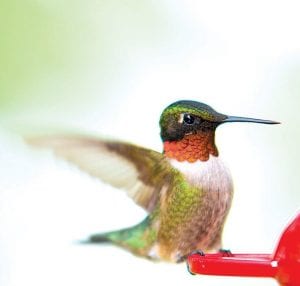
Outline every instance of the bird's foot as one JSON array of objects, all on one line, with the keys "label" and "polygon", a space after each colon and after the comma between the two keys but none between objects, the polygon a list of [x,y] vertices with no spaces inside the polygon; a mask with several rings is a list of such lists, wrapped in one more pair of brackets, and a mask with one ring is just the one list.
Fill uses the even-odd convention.
[{"label": "bird's foot", "polygon": [[[190,255],[194,255],[197,254],[201,256],[205,256],[204,252],[201,250],[195,250],[190,253],[191,254],[186,255],[185,259],[183,260],[186,260]],[[196,274],[192,272],[190,268],[190,265],[187,261],[187,268],[188,272],[192,275],[194,275]]]},{"label": "bird's foot", "polygon": [[192,255],[197,254],[203,256],[205,256],[204,252],[201,250],[195,250],[190,253],[185,255],[179,256],[181,255],[179,255],[176,260],[176,263],[180,263],[186,261],[189,256]]},{"label": "bird's foot", "polygon": [[225,249],[221,248],[220,250],[219,248],[219,253],[222,254],[222,257],[232,257],[233,256],[231,251],[229,249]]},{"label": "bird's foot", "polygon": [[188,256],[192,255],[197,254],[201,256],[205,256],[205,254],[202,250],[198,249],[200,250],[195,250],[191,252]]}]

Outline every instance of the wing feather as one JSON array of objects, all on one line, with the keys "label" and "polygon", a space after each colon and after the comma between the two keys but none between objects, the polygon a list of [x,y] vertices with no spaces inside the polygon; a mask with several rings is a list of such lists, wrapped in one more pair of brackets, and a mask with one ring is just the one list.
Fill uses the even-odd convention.
[{"label": "wing feather", "polygon": [[171,183],[173,175],[172,168],[168,162],[161,153],[127,143],[115,141],[111,141],[81,136],[47,136],[43,137],[30,138],[27,141],[34,146],[52,148],[57,155],[78,166],[79,168],[93,176],[99,178],[103,181],[110,184],[115,187],[124,189],[133,200],[148,211],[152,211],[159,198],[160,190]]}]

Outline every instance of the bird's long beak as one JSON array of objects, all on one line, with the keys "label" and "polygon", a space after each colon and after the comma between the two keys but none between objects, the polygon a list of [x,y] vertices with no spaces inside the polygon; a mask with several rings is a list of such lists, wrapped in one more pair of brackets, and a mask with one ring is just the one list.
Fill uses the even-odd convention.
[{"label": "bird's long beak", "polygon": [[228,116],[220,123],[235,122],[248,122],[252,123],[269,124],[280,124],[280,122],[273,121],[269,120],[257,119],[244,117],[232,116]]}]

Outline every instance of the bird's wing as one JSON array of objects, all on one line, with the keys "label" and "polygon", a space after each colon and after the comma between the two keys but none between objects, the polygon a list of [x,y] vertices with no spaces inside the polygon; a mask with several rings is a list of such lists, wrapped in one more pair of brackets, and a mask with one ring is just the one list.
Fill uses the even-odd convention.
[{"label": "bird's wing", "polygon": [[174,170],[161,153],[130,144],[116,141],[108,141],[99,139],[80,136],[47,136],[27,139],[29,143],[35,146],[51,148],[57,155],[78,166],[79,168],[93,176],[99,178],[103,181],[117,188],[123,188],[134,201],[148,211],[152,211],[159,198],[160,190],[170,185],[174,175]]}]

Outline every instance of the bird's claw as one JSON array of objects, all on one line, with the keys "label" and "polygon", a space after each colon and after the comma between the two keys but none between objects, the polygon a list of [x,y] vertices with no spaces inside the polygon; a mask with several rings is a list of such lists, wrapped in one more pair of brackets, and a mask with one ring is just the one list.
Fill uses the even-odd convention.
[{"label": "bird's claw", "polygon": [[201,256],[205,256],[205,255],[203,251],[199,249],[200,250],[195,250],[191,252],[188,256],[192,255],[197,254]]},{"label": "bird's claw", "polygon": [[[196,250],[192,251],[188,256],[187,254],[186,258],[190,256],[191,255],[196,255],[205,256],[204,252],[201,250]],[[187,270],[191,275],[195,275],[196,274],[192,272],[190,268],[190,265],[187,261]]]},{"label": "bird's claw", "polygon": [[186,260],[187,260],[187,258],[191,255],[197,254],[203,256],[205,255],[203,251],[201,250],[195,250],[190,253],[185,255],[183,255],[178,257],[176,261],[176,263],[180,263]]},{"label": "bird's claw", "polygon": [[233,256],[231,251],[228,249],[221,249],[223,248],[219,249],[219,253],[222,254],[222,257],[232,257]]}]

